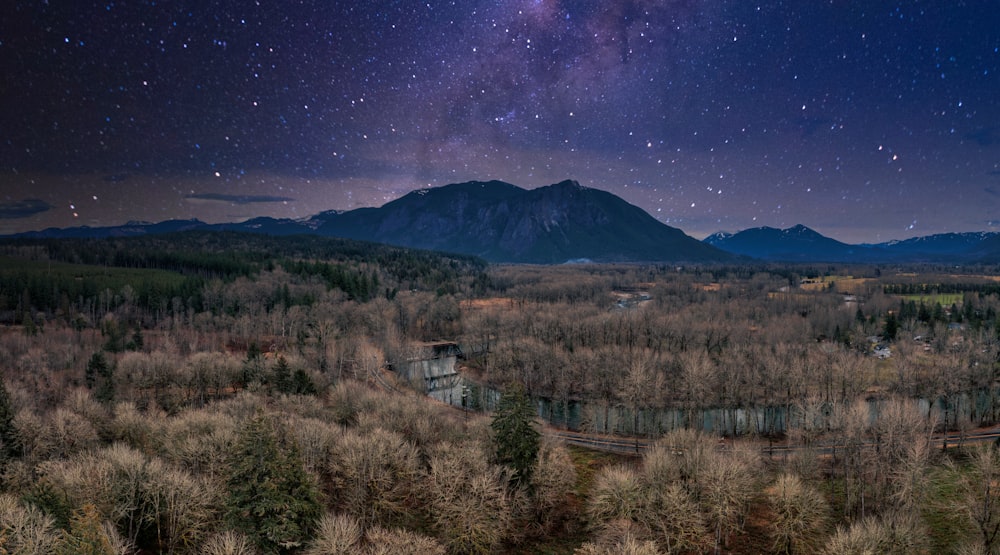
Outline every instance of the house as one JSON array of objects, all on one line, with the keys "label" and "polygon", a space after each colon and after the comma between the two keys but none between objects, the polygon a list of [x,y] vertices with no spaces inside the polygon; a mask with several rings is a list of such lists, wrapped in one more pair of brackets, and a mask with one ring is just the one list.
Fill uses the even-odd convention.
[{"label": "house", "polygon": [[883,360],[890,358],[892,356],[890,348],[883,346],[877,346],[873,351],[873,355]]}]

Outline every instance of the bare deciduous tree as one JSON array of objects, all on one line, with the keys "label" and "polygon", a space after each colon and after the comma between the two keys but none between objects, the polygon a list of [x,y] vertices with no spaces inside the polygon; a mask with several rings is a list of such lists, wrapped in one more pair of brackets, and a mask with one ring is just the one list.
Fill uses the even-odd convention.
[{"label": "bare deciduous tree", "polygon": [[31,505],[24,505],[12,494],[0,494],[0,549],[4,553],[14,553],[26,555],[48,555],[54,552],[60,538],[58,529],[53,518]]},{"label": "bare deciduous tree", "polygon": [[201,555],[258,555],[259,552],[254,544],[246,535],[230,530],[224,530],[213,535],[206,540],[200,549]]},{"label": "bare deciduous tree", "polygon": [[656,487],[662,487],[671,483],[678,483],[690,494],[696,496],[700,494],[699,479],[713,454],[712,440],[700,432],[688,429],[680,429],[669,432],[656,442],[644,455],[643,471],[646,482]]},{"label": "bare deciduous tree", "polygon": [[327,513],[319,520],[313,540],[304,551],[304,555],[319,555],[360,553],[360,549],[363,535],[363,528],[355,518],[350,516]]},{"label": "bare deciduous tree", "polygon": [[441,538],[451,551],[472,554],[489,554],[510,538],[514,515],[519,511],[518,501],[508,489],[510,479],[509,470],[488,463],[486,454],[480,449],[441,443],[430,457],[430,471],[427,484],[432,520]]},{"label": "bare deciduous tree", "polygon": [[962,508],[974,528],[977,538],[977,544],[987,553],[995,553],[1000,547],[1000,483],[1000,450],[993,444],[979,446],[972,452],[970,469],[963,476],[964,503]]},{"label": "bare deciduous tree", "polygon": [[857,555],[861,554],[906,555],[923,552],[929,543],[926,527],[918,515],[912,512],[890,513],[876,517],[869,516],[856,521],[847,527],[840,527],[828,541],[822,551],[823,555]]},{"label": "bare deciduous tree", "polygon": [[378,526],[372,526],[365,529],[355,518],[345,515],[327,514],[320,520],[315,538],[304,551],[305,555],[445,555],[446,549],[434,539],[417,533],[401,529],[389,529]]},{"label": "bare deciduous tree", "polygon": [[334,445],[332,458],[330,462],[330,473],[335,493],[333,497],[344,511],[358,519],[364,527],[395,524],[406,518],[409,505],[414,504],[416,493],[413,487],[418,483],[421,472],[419,454],[416,448],[399,434],[381,429],[375,429],[363,435],[348,430]]},{"label": "bare deciduous tree", "polygon": [[720,552],[722,546],[727,545],[731,535],[742,529],[749,510],[749,504],[757,489],[761,466],[758,453],[752,447],[736,444],[729,452],[710,457],[699,485],[701,503],[708,520],[714,530],[716,554]]},{"label": "bare deciduous tree", "polygon": [[548,530],[558,523],[571,517],[568,500],[576,484],[577,472],[569,453],[564,444],[548,439],[541,443],[535,470],[531,473],[533,501],[536,520],[544,530]]},{"label": "bare deciduous tree", "polygon": [[588,507],[588,514],[592,527],[599,529],[609,523],[620,520],[637,521],[642,509],[644,500],[643,489],[639,474],[629,466],[617,465],[603,468],[596,477],[590,495]]},{"label": "bare deciduous tree", "polygon": [[630,520],[619,520],[608,523],[594,541],[584,543],[581,547],[574,551],[574,555],[659,555],[663,553],[654,541],[644,537],[646,530],[642,529]]},{"label": "bare deciduous tree", "polygon": [[639,517],[640,521],[648,528],[654,540],[667,554],[705,551],[712,544],[705,520],[697,504],[678,483],[668,485],[647,487]]},{"label": "bare deciduous tree", "polygon": [[434,539],[420,534],[403,529],[388,529],[376,526],[367,530],[365,536],[367,548],[363,555],[444,555],[448,552],[441,544]]},{"label": "bare deciduous tree", "polygon": [[775,550],[788,555],[795,553],[815,553],[822,543],[828,517],[828,506],[820,493],[803,482],[798,476],[783,473],[766,493],[774,515],[771,525]]}]

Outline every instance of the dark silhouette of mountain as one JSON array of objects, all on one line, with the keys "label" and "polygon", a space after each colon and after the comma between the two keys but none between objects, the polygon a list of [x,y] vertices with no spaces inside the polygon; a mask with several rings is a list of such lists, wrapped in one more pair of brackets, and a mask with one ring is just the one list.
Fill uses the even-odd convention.
[{"label": "dark silhouette of mountain", "polygon": [[1000,233],[948,233],[877,244],[849,245],[822,235],[802,224],[784,230],[762,226],[734,233],[718,232],[699,242],[675,228],[662,224],[643,210],[610,193],[566,181],[530,191],[502,181],[460,183],[437,188],[417,190],[377,208],[322,212],[303,221],[262,217],[236,223],[207,224],[198,220],[170,220],[158,223],[136,222],[108,227],[53,228],[14,235],[31,238],[88,238],[140,236],[191,230],[248,232],[276,236],[307,234],[340,237],[398,246],[473,255],[492,262],[540,263],[547,264],[574,261],[615,262],[733,262],[745,257],[774,262],[938,263],[1000,263]]},{"label": "dark silhouette of mountain", "polygon": [[903,262],[912,263],[959,263],[1000,261],[1000,234],[992,232],[947,233],[876,244],[846,244],[824,236],[802,225],[783,230],[767,227],[754,228],[735,233],[718,232],[702,240],[725,251],[768,261],[801,262],[844,262],[877,263]]},{"label": "dark silhouette of mountain", "polygon": [[55,229],[17,234],[21,237],[126,237],[197,229],[239,231],[276,235],[313,234],[346,238],[420,249],[475,255],[492,262],[536,263],[548,264],[572,261],[619,262],[722,262],[735,260],[734,256],[703,243],[657,220],[641,209],[612,194],[567,181],[530,191],[502,181],[464,183],[414,191],[381,207],[319,213],[306,221],[262,217],[238,223],[208,224],[195,220],[175,220],[155,224],[135,222],[116,227]]},{"label": "dark silhouette of mountain", "polygon": [[913,238],[905,240],[883,243],[876,246],[907,260],[936,262],[977,261],[984,258],[989,258],[989,242],[1000,234],[993,232],[969,232],[965,233],[947,233]]},{"label": "dark silhouette of mountain", "polygon": [[712,262],[732,260],[732,256],[695,240],[677,229],[663,224],[642,210],[609,193],[567,181],[529,191],[501,181],[463,183],[412,192],[379,208],[365,208],[343,213],[326,213],[318,215],[317,233],[403,246],[475,255],[494,262],[559,263],[575,260],[588,260],[598,262],[629,261]]},{"label": "dark silhouette of mountain", "polygon": [[969,257],[972,261],[984,263],[1000,263],[1000,233],[991,233],[978,244],[973,247],[969,252]]},{"label": "dark silhouette of mountain", "polygon": [[89,238],[126,237],[176,232],[203,229],[209,225],[196,219],[189,220],[169,220],[157,223],[132,221],[119,226],[97,227],[84,226],[69,228],[49,228],[39,231],[33,231],[16,234],[10,237],[37,238]]},{"label": "dark silhouette of mountain", "polygon": [[769,261],[794,262],[869,262],[878,260],[884,253],[876,246],[849,245],[824,236],[802,224],[784,230],[770,227],[751,228],[734,234],[720,232],[705,238],[704,242],[731,253]]}]

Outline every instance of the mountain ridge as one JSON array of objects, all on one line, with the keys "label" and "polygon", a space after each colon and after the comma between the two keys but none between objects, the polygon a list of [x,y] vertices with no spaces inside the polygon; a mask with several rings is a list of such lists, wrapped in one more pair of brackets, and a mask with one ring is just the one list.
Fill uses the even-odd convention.
[{"label": "mountain ridge", "polygon": [[789,228],[781,229],[766,226],[747,229],[736,233],[718,232],[706,237],[703,241],[728,252],[761,260],[779,262],[932,263],[988,263],[1000,261],[1000,232],[952,232],[872,244],[847,244],[824,236],[801,224]]},{"label": "mountain ridge", "polygon": [[26,232],[7,237],[40,238],[122,236],[149,234],[190,229],[240,231],[276,235],[311,234],[375,242],[398,246],[479,256],[490,262],[556,264],[570,261],[703,263],[730,262],[738,259],[734,255],[717,249],[657,220],[641,209],[608,192],[582,186],[576,181],[566,180],[555,184],[528,190],[502,181],[472,181],[413,191],[380,207],[368,207],[345,211],[325,211],[303,220],[260,217],[237,223],[208,224],[197,220],[169,220],[149,225],[132,222],[126,225],[100,228],[83,227]]},{"label": "mountain ridge", "polygon": [[1000,263],[1000,232],[945,233],[875,244],[848,244],[829,238],[802,224],[783,229],[762,226],[733,233],[719,231],[699,241],[659,221],[640,208],[608,192],[583,186],[572,179],[530,190],[498,180],[466,182],[414,190],[379,207],[365,207],[352,210],[328,210],[300,219],[257,217],[245,221],[210,224],[194,219],[174,219],[155,223],[131,221],[119,226],[52,228],[5,236],[19,238],[98,238],[158,234],[191,230],[226,230],[281,236],[301,234],[338,237],[398,246],[478,256],[490,262],[555,264],[573,261],[616,262],[725,263],[751,259],[768,262],[819,263]]}]

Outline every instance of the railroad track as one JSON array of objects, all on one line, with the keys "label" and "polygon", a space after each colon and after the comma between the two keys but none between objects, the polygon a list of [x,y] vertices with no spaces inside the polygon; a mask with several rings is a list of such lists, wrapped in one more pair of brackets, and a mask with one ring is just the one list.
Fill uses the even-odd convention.
[{"label": "railroad track", "polygon": [[[549,429],[547,433],[562,440],[567,444],[595,450],[625,455],[638,456],[647,450],[657,440],[648,438],[631,438]],[[952,432],[941,434],[934,434],[931,439],[932,446],[940,446],[944,448],[952,448],[971,443],[982,443],[1000,440],[1000,425],[973,430],[964,434]],[[802,445],[791,445],[784,443],[768,444],[761,441],[760,450],[772,456],[792,453],[808,448]],[[809,447],[818,453],[830,455],[844,447],[837,444],[818,443]]]},{"label": "railroad track", "polygon": [[[594,450],[629,456],[641,456],[657,439],[649,438],[616,436],[569,431],[548,426],[544,426],[546,434],[558,438],[567,444]],[[941,446],[945,448],[951,448],[970,443],[983,443],[991,441],[1000,441],[1000,424],[990,427],[980,428],[964,433],[951,432],[942,434],[934,434],[931,439],[932,446]],[[771,456],[780,456],[806,449],[807,446],[782,443],[761,443],[760,450]],[[381,368],[368,371],[370,376],[377,386],[389,391],[400,393],[400,389],[386,380]],[[818,443],[809,447],[821,455],[830,455],[843,448],[840,444]],[[443,404],[449,408],[465,412],[462,408],[447,404]],[[725,445],[724,441],[720,439],[720,445]]]}]

